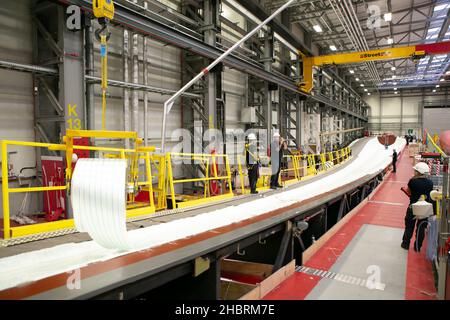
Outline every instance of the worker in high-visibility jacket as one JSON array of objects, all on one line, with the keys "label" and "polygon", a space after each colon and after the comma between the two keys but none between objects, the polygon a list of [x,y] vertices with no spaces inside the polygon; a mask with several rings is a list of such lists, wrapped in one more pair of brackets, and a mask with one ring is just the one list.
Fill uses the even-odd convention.
[{"label": "worker in high-visibility jacket", "polygon": [[248,137],[249,142],[246,146],[246,164],[248,172],[249,181],[251,192],[251,194],[257,194],[258,192],[256,188],[257,181],[259,177],[259,160],[257,152],[257,139],[255,133],[250,133]]}]

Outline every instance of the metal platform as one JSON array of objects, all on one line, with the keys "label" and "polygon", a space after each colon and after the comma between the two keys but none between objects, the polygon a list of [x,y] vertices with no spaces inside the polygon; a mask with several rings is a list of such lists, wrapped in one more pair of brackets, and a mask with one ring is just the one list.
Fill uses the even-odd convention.
[{"label": "metal platform", "polygon": [[[310,243],[311,234],[319,238],[372,191],[380,183],[384,170],[310,199],[230,225],[212,230],[146,250],[128,254],[108,260],[88,265],[79,269],[80,282],[79,289],[70,287],[74,272],[63,273],[0,292],[0,299],[78,299],[101,298],[120,299],[145,298],[220,299],[220,264],[223,257],[273,265],[273,273],[294,258],[301,265],[302,252]],[[244,196],[212,205],[128,223],[129,230],[167,222],[172,220],[196,215],[247,201],[256,197],[262,197],[305,185],[348,166],[352,159],[340,167],[289,187],[282,190],[268,191],[258,195]],[[89,240],[88,234],[78,233],[0,249],[0,258],[51,247],[70,242],[81,242]],[[309,220],[310,227],[302,234],[303,242],[294,241],[296,221]],[[358,154],[367,140],[362,139],[352,147],[354,155]]]}]

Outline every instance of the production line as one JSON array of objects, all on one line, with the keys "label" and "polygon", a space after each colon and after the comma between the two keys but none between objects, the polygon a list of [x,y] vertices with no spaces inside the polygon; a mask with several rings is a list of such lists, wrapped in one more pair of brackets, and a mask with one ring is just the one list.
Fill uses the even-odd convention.
[{"label": "production line", "polygon": [[[9,275],[1,281],[2,297],[13,295],[19,298],[89,298],[100,296],[135,281],[155,276],[160,272],[197,258],[222,250],[232,244],[241,250],[245,250],[243,237],[266,232],[268,228],[284,224],[289,219],[304,220],[309,217],[308,211],[319,208],[328,202],[358,188],[376,177],[386,169],[390,162],[390,151],[394,148],[401,150],[406,143],[400,139],[387,151],[375,138],[358,140],[352,147],[355,156],[348,163],[321,176],[293,185],[286,190],[266,193],[262,196],[254,196],[250,199],[240,199],[168,216],[144,220],[129,224],[128,239],[132,247],[127,250],[110,250],[103,248],[93,241],[86,241],[86,234],[66,236],[3,249],[0,265],[1,274]],[[53,287],[37,292],[51,283],[69,278],[71,272],[79,267],[82,274],[90,274],[87,278],[82,277],[81,290],[69,290],[66,285]],[[371,163],[369,159],[374,159],[373,155],[381,152],[385,154]],[[95,275],[83,270],[95,267]],[[107,265],[115,264],[111,271]],[[127,275],[117,279],[118,274]],[[20,269],[16,266],[20,260]],[[355,175],[350,172],[361,172]]]},{"label": "production line", "polygon": [[[139,300],[402,299],[447,299],[450,295],[449,178],[450,122],[447,85],[450,65],[449,4],[442,0],[421,6],[434,21],[423,26],[423,39],[395,38],[405,16],[402,1],[376,0],[375,5],[388,11],[372,20],[372,12],[349,0],[277,1],[206,0],[202,1],[118,0],[33,0],[18,9],[28,41],[13,41],[19,61],[4,60],[0,43],[0,95],[10,97],[4,78],[25,87],[31,98],[13,99],[0,107],[12,107],[9,123],[0,117],[2,213],[0,217],[0,300],[23,299],[135,299]],[[33,124],[14,125],[19,108],[26,106]],[[0,18],[12,31],[7,18],[15,7],[5,2]],[[390,30],[385,44],[383,30]]]}]

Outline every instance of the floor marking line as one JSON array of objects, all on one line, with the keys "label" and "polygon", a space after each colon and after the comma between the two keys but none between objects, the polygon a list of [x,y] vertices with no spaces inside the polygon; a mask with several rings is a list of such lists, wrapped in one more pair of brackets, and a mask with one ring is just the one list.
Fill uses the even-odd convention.
[{"label": "floor marking line", "polygon": [[405,185],[409,182],[407,181],[400,181],[392,180],[390,181],[388,180],[384,182],[389,183],[394,183],[405,184]]},{"label": "floor marking line", "polygon": [[333,280],[343,282],[352,285],[365,287],[370,290],[376,289],[383,291],[385,290],[386,284],[380,283],[368,283],[365,279],[345,274],[331,272],[331,271],[324,270],[307,267],[298,266],[296,268],[296,272],[303,273],[310,275],[314,275],[323,278],[327,278]]},{"label": "floor marking line", "polygon": [[369,202],[368,200],[368,203],[383,204],[389,205],[402,206],[407,206],[406,204],[393,202],[378,201],[374,200],[370,200]]}]

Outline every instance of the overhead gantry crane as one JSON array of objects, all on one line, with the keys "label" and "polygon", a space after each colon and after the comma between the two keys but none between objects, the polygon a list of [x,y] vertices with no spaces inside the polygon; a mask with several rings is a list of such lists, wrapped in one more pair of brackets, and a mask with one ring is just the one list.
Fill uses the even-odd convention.
[{"label": "overhead gantry crane", "polygon": [[299,89],[304,92],[310,93],[313,88],[313,71],[314,67],[321,67],[329,65],[337,65],[357,63],[361,63],[371,61],[377,61],[407,58],[417,61],[429,55],[445,54],[450,52],[450,42],[441,42],[437,43],[417,45],[413,46],[408,46],[356,52],[345,53],[341,54],[318,56],[308,57],[299,51],[299,55],[302,57],[303,67],[303,79],[299,84]]}]

